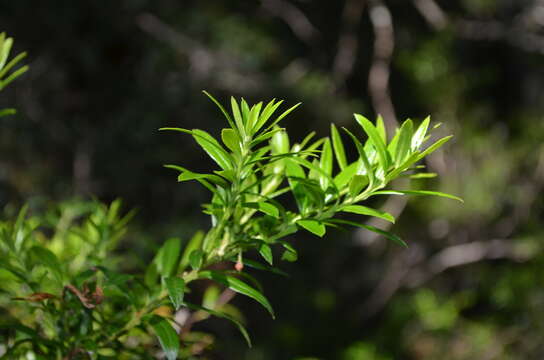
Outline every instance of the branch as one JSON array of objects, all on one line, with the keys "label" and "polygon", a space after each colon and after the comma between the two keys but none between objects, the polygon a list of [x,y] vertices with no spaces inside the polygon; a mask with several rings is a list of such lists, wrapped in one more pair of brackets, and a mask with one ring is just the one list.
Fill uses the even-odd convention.
[{"label": "branch", "polygon": [[433,0],[413,0],[414,4],[416,8],[428,23],[436,30],[440,30],[444,28],[449,22],[447,16],[437,3]]},{"label": "branch", "polygon": [[295,6],[286,0],[262,0],[262,7],[270,13],[278,17],[284,21],[298,38],[307,44],[310,44],[314,42],[319,33],[317,29],[313,26],[305,14]]}]

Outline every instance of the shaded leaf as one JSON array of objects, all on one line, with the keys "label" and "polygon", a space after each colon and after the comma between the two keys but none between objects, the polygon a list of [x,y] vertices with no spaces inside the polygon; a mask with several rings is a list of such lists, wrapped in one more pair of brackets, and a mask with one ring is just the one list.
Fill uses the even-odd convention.
[{"label": "shaded leaf", "polygon": [[179,277],[165,277],[163,280],[168,292],[171,301],[176,311],[183,305],[183,301],[185,289],[185,283],[183,279]]},{"label": "shaded leaf", "polygon": [[149,322],[159,340],[159,342],[168,360],[176,360],[179,351],[180,345],[179,339],[178,335],[174,329],[166,319],[156,315],[153,315],[149,321]]},{"label": "shaded leaf", "polygon": [[263,294],[254,288],[250,286],[242,281],[234,277],[226,275],[220,272],[212,270],[207,270],[199,272],[199,277],[208,279],[213,280],[217,282],[226,286],[234,291],[249,297],[255,300],[268,310],[272,317],[275,318],[274,312],[269,302]]}]

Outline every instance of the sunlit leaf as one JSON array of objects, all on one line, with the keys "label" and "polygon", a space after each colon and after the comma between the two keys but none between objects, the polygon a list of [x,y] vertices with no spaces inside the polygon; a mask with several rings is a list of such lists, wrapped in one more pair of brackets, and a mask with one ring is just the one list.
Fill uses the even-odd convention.
[{"label": "sunlit leaf", "polygon": [[378,154],[378,158],[381,166],[384,171],[387,171],[389,166],[389,160],[385,145],[381,135],[372,123],[367,119],[363,116],[358,114],[354,114],[357,121],[361,126],[365,132],[368,136],[375,148]]},{"label": "sunlit leaf", "polygon": [[394,224],[395,219],[392,215],[386,212],[370,208],[365,206],[359,205],[350,205],[342,208],[341,211],[346,212],[377,217],[388,221]]},{"label": "sunlit leaf", "polygon": [[326,232],[326,228],[324,224],[318,221],[314,220],[298,220],[297,223],[299,225],[303,228],[312,233],[320,237],[322,237]]},{"label": "sunlit leaf", "polygon": [[444,197],[462,202],[465,202],[461,198],[453,195],[441,192],[434,191],[418,190],[385,190],[383,191],[376,191],[371,194],[374,195],[424,195]]}]

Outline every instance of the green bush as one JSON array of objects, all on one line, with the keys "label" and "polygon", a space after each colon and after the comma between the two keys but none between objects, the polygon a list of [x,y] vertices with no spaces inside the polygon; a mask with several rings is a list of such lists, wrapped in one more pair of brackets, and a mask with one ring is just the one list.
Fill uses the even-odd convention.
[{"label": "green bush", "polygon": [[[259,302],[273,317],[274,312],[258,281],[246,269],[251,268],[282,274],[274,249],[281,249],[280,260],[297,261],[298,254],[287,237],[301,230],[323,237],[329,227],[357,226],[375,232],[402,246],[407,245],[396,235],[358,221],[345,220],[342,212],[396,221],[391,214],[362,205],[371,197],[389,195],[434,195],[457,199],[453,195],[423,190],[392,190],[387,187],[394,179],[405,176],[418,178],[435,176],[418,170],[424,168],[418,162],[448,141],[448,136],[431,142],[429,133],[430,119],[426,119],[416,128],[411,120],[406,120],[389,141],[383,121],[379,116],[375,124],[357,113],[354,118],[367,138],[363,139],[343,128],[359,156],[354,160],[347,159],[342,136],[335,126],[331,124],[331,136],[314,140],[314,132],[295,144],[280,123],[298,104],[277,115],[282,101],[273,101],[253,105],[231,98],[230,113],[211,94],[205,93],[222,112],[228,124],[222,131],[219,140],[201,129],[162,128],[190,135],[219,168],[206,173],[197,173],[177,165],[165,165],[179,173],[178,182],[195,180],[211,191],[211,201],[202,207],[212,220],[208,232],[197,232],[188,242],[174,237],[164,242],[145,271],[137,274],[120,273],[113,251],[118,241],[124,234],[132,212],[122,216],[120,200],[108,206],[94,202],[76,202],[61,204],[54,210],[43,215],[28,214],[25,206],[15,218],[0,222],[0,303],[3,314],[0,353],[6,359],[113,359],[151,358],[163,354],[167,359],[189,358],[200,353],[214,341],[211,335],[190,330],[193,324],[213,316],[231,321],[251,345],[239,311],[228,303],[228,294],[238,293]],[[193,284],[204,281],[208,286],[200,302]],[[26,70],[24,66],[5,79],[6,84]],[[257,252],[263,261],[249,260],[247,252]],[[9,50],[11,43],[2,36],[3,48]],[[155,334],[162,349],[156,349],[154,337],[149,334]],[[3,51],[0,60],[7,58]]]}]

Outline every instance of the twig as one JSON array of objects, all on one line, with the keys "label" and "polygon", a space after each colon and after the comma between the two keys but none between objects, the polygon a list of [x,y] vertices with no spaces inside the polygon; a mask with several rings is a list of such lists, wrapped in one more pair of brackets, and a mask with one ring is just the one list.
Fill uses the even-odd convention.
[{"label": "twig", "polygon": [[436,30],[440,30],[444,28],[448,24],[448,20],[447,16],[440,7],[434,0],[413,0],[414,5],[427,22]]},{"label": "twig", "polygon": [[285,0],[262,0],[262,7],[270,13],[278,17],[283,20],[297,37],[305,43],[310,44],[314,42],[319,33],[317,29],[312,24],[303,12],[291,3]]}]

